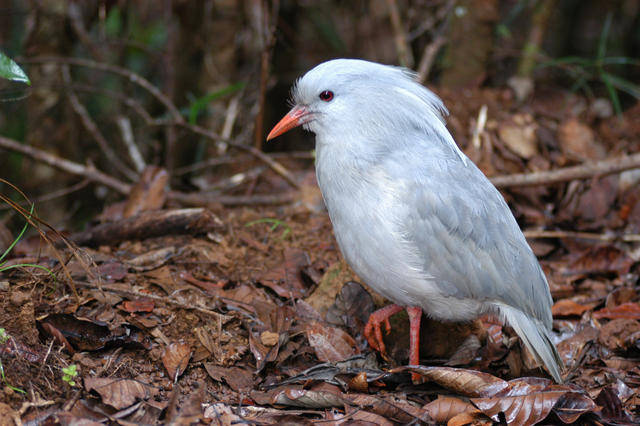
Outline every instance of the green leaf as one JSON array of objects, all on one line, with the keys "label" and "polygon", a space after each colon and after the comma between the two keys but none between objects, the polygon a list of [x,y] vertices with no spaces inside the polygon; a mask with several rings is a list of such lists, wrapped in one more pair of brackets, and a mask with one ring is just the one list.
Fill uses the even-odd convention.
[{"label": "green leaf", "polygon": [[31,85],[31,82],[26,74],[14,61],[0,51],[0,77],[10,80],[15,81],[26,83],[27,85]]},{"label": "green leaf", "polygon": [[212,92],[197,99],[193,101],[189,107],[189,124],[196,124],[196,121],[199,114],[202,111],[207,107],[209,103],[217,99],[240,90],[244,88],[245,83],[242,82],[238,83],[232,84],[216,91]]}]

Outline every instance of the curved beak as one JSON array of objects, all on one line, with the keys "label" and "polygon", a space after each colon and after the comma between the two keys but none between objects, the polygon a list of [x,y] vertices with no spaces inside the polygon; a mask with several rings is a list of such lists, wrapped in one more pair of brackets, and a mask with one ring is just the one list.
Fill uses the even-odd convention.
[{"label": "curved beak", "polygon": [[266,140],[268,141],[292,129],[309,121],[310,117],[310,111],[304,106],[300,106],[296,105],[275,125],[268,135]]}]

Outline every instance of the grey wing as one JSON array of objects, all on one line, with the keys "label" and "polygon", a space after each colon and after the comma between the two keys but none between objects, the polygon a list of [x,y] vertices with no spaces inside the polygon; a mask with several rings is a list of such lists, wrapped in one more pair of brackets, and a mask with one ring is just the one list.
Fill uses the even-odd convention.
[{"label": "grey wing", "polygon": [[446,295],[463,299],[468,298],[480,301],[503,303],[519,309],[543,322],[547,327],[551,327],[550,307],[552,303],[546,279],[535,256],[529,246],[503,197],[476,166],[469,161],[466,165],[461,161],[453,161],[446,167],[432,168],[407,185],[407,196],[412,199],[404,221],[404,234],[419,251],[425,272],[433,278]]}]

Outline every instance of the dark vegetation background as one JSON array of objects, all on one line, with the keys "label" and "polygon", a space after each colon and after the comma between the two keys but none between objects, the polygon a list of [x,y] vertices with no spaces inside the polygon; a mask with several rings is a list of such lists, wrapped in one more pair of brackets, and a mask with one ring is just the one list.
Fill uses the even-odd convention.
[{"label": "dark vegetation background", "polygon": [[[131,122],[134,140],[146,162],[168,168],[171,188],[190,191],[230,174],[240,166],[228,163],[185,172],[184,167],[229,154],[221,145],[181,128],[145,123],[127,103],[135,103],[158,121],[173,119],[163,105],[123,76],[90,67],[71,65],[66,82],[60,67],[65,58],[80,58],[120,66],[149,80],[177,106],[184,119],[220,134],[232,108],[237,104],[237,114],[225,136],[243,144],[252,145],[269,152],[313,149],[312,136],[297,130],[268,145],[261,146],[268,129],[287,111],[288,90],[296,77],[323,60],[339,57],[354,57],[415,68],[424,67],[426,57],[432,58],[424,80],[444,97],[456,120],[456,111],[464,107],[460,89],[507,86],[511,78],[519,75],[535,83],[535,92],[525,94],[524,104],[558,91],[573,91],[591,100],[602,98],[621,112],[638,102],[640,69],[640,3],[636,0],[602,1],[565,0],[389,1],[212,1],[30,1],[4,0],[0,6],[0,49],[24,67],[34,84],[30,89],[6,82],[0,82],[0,134],[82,164],[90,163],[110,175],[128,182],[136,174],[123,175],[122,168],[133,170],[117,119],[125,117]],[[108,203],[122,196],[93,183],[72,192],[39,204],[39,213],[55,226],[79,229]],[[36,199],[79,183],[79,177],[63,173],[13,152],[4,151],[0,159],[1,174]],[[72,89],[123,167],[106,157],[68,97]],[[468,124],[451,127],[459,144],[465,147],[469,140]],[[616,77],[614,84],[603,77],[603,72]],[[617,57],[618,61],[602,62],[604,57]]]},{"label": "dark vegetation background", "polygon": [[[0,177],[18,186],[34,203],[37,216],[63,232],[75,245],[62,246],[60,234],[31,219],[27,235],[20,235],[30,204],[6,184],[0,182],[0,254],[0,293],[0,424],[69,424],[88,419],[107,424],[312,424],[475,424],[490,425],[502,418],[504,424],[638,424],[640,397],[640,0],[355,0],[188,0],[134,1],[2,0],[0,7],[0,49],[28,73],[32,86],[0,80]],[[499,186],[550,281],[555,344],[566,365],[563,385],[552,383],[519,344],[512,331],[488,316],[470,324],[443,324],[423,318],[421,344],[424,384],[412,384],[406,371],[390,369],[407,363],[408,319],[400,313],[391,320],[394,332],[384,336],[390,358],[371,352],[361,331],[371,313],[386,302],[359,284],[339,253],[313,172],[313,136],[298,129],[265,144],[266,133],[287,112],[290,87],[297,77],[320,62],[335,57],[354,57],[409,67],[444,100],[451,113],[447,124],[462,150]],[[28,210],[18,213],[6,195]]]}]

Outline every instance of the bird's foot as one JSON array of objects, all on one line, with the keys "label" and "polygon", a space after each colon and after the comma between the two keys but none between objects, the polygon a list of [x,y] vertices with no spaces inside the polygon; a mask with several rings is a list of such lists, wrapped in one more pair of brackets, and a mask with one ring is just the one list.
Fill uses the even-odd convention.
[{"label": "bird's foot", "polygon": [[393,304],[394,305],[389,305],[376,311],[371,314],[364,330],[364,335],[372,349],[378,351],[386,359],[386,348],[382,335],[381,324],[384,324],[386,334],[389,334],[391,327],[388,318],[396,313],[400,312],[403,308],[401,306]]}]

